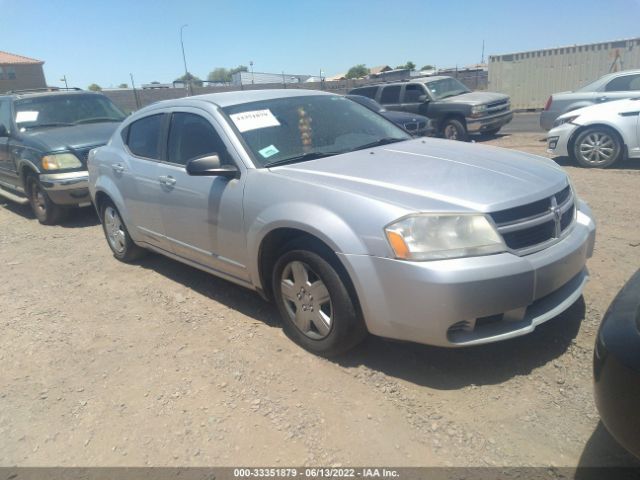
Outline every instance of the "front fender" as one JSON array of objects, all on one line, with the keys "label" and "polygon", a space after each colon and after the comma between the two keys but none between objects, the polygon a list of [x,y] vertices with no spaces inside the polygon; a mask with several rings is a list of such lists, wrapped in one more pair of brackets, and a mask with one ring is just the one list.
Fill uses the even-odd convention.
[{"label": "front fender", "polygon": [[269,206],[259,213],[247,227],[247,242],[248,250],[251,254],[248,267],[252,278],[258,287],[262,288],[259,272],[259,256],[260,246],[267,235],[274,230],[282,228],[296,229],[307,233],[317,238],[326,244],[336,253],[350,253],[364,255],[368,254],[366,246],[345,220],[331,211],[316,204],[300,202],[284,203]]}]

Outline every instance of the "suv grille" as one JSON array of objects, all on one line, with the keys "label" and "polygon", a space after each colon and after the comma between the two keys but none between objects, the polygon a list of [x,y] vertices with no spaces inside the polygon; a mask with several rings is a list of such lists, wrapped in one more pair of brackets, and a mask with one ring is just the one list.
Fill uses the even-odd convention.
[{"label": "suv grille", "polygon": [[491,103],[487,105],[487,114],[496,114],[508,110],[510,105],[508,100],[504,99],[506,100],[499,100],[501,101]]},{"label": "suv grille", "polygon": [[76,156],[80,159],[84,166],[85,165],[86,165],[89,153],[92,149],[102,146],[102,144],[98,144],[100,145],[95,145],[75,150],[74,152]]},{"label": "suv grille", "polygon": [[496,212],[490,214],[506,244],[510,249],[521,255],[525,255],[542,249],[559,240],[572,224],[575,217],[575,202],[571,187],[567,186],[556,194],[541,200],[521,206]]}]

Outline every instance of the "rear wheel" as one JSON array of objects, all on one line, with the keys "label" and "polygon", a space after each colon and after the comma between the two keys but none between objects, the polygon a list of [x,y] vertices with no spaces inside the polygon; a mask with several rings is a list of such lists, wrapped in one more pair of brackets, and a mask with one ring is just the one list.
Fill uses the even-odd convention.
[{"label": "rear wheel", "polygon": [[314,251],[313,246],[301,244],[284,253],[276,262],[272,278],[275,302],[280,312],[285,333],[293,340],[304,348],[314,353],[327,356],[339,355],[358,344],[366,335],[366,329],[347,287],[330,258],[324,252]]},{"label": "rear wheel", "polygon": [[466,141],[468,136],[466,128],[463,123],[459,120],[455,119],[449,119],[444,122],[442,130],[443,137],[450,140]]},{"label": "rear wheel", "polygon": [[622,156],[623,148],[623,143],[619,135],[611,129],[604,127],[591,127],[581,132],[577,137],[573,145],[572,157],[581,165],[588,168],[605,168],[615,163]]},{"label": "rear wheel", "polygon": [[107,242],[113,253],[116,258],[124,262],[130,262],[135,260],[144,255],[145,250],[135,244],[131,238],[127,229],[116,207],[111,201],[108,200],[103,202],[101,209],[101,216],[103,228]]},{"label": "rear wheel", "polygon": [[62,206],[54,204],[35,175],[29,175],[26,180],[26,191],[30,204],[35,216],[41,224],[48,225],[53,225],[59,222],[64,218],[66,211]]}]

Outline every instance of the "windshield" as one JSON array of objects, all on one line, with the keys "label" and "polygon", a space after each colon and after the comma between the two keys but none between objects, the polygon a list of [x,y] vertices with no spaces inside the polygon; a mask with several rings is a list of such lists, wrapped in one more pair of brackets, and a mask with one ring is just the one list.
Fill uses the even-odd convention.
[{"label": "windshield", "polygon": [[253,154],[258,166],[265,167],[277,164],[290,163],[343,153],[373,146],[411,139],[412,137],[391,122],[366,108],[344,97],[330,95],[310,95],[266,100],[230,106],[223,109],[238,130]]},{"label": "windshield", "polygon": [[466,86],[454,78],[446,78],[427,82],[425,84],[433,98],[437,100],[458,95],[465,93],[469,93],[470,91]]},{"label": "windshield", "polygon": [[76,125],[86,123],[109,122],[121,122],[126,116],[107,98],[100,95],[79,95],[54,95],[21,99],[15,102],[15,123],[20,130],[50,126]]}]

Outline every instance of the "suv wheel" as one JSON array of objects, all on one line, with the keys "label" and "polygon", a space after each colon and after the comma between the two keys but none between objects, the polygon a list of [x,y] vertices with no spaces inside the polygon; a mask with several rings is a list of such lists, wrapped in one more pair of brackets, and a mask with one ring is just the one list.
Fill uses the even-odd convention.
[{"label": "suv wheel", "polygon": [[66,212],[64,208],[53,203],[35,175],[29,175],[26,180],[26,192],[32,209],[37,219],[41,224],[48,225],[54,225],[62,220]]},{"label": "suv wheel", "polygon": [[444,122],[442,130],[443,137],[450,140],[467,141],[467,132],[465,127],[463,123],[456,119],[449,119]]},{"label": "suv wheel", "polygon": [[617,133],[605,127],[592,127],[586,129],[577,136],[573,146],[572,156],[581,166],[589,168],[604,168],[612,165],[620,158],[623,150],[623,145],[622,141]]},{"label": "suv wheel", "polygon": [[125,225],[115,205],[110,201],[105,201],[102,206],[101,211],[101,216],[103,229],[108,244],[116,258],[124,262],[130,262],[139,258],[145,253],[145,250],[135,244],[131,238]]},{"label": "suv wheel", "polygon": [[366,336],[366,329],[345,283],[327,255],[315,250],[311,244],[301,244],[284,253],[276,262],[272,279],[274,298],[282,318],[284,331],[292,340],[313,353],[328,356],[338,355],[355,346]]}]

